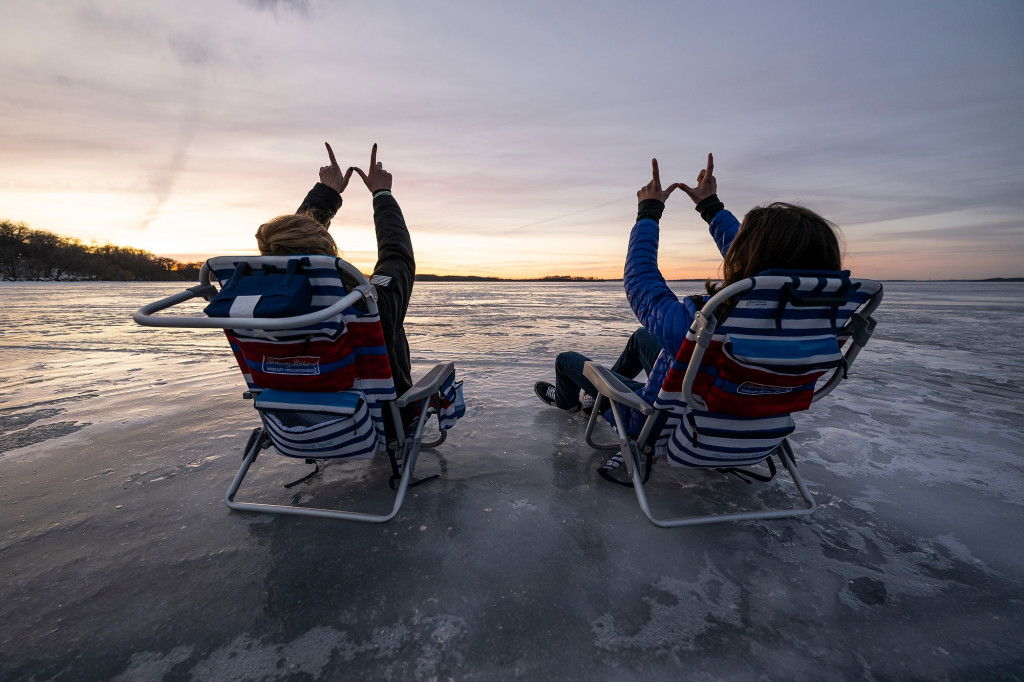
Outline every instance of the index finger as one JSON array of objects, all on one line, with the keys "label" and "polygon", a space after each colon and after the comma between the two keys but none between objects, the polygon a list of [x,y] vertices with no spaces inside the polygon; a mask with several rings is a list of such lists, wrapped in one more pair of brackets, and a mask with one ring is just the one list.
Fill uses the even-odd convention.
[{"label": "index finger", "polygon": [[371,153],[370,164],[370,171],[372,172],[376,166],[377,143],[374,143],[372,147]]},{"label": "index finger", "polygon": [[337,166],[338,164],[332,149],[329,143],[325,142],[325,144],[329,157],[330,161],[333,166]]},{"label": "index finger", "polygon": [[660,180],[660,176],[658,163],[656,158],[652,158],[652,175],[654,183],[660,188],[661,185]]},{"label": "index finger", "polygon": [[714,165],[712,152],[708,154],[708,159],[706,171],[706,176],[713,176],[713,171]]}]

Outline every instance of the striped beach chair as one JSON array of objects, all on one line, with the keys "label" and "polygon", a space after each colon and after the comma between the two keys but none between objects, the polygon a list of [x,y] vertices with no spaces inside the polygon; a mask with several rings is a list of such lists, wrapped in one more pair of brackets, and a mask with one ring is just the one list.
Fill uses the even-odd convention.
[{"label": "striped beach chair", "polygon": [[[135,314],[135,321],[148,326],[223,328],[248,388],[243,397],[252,400],[262,423],[249,436],[240,468],[224,499],[231,509],[385,523],[397,514],[410,486],[419,449],[439,446],[457,420],[466,413],[461,383],[455,380],[454,362],[439,363],[402,396],[396,395],[373,288],[358,270],[345,261],[329,256],[212,257],[202,268],[199,285],[145,307]],[[314,476],[326,460],[373,458],[377,452],[387,452],[392,468],[390,483],[396,494],[391,512],[382,514],[236,501],[236,494],[259,453],[271,445],[282,455],[317,465],[313,472],[288,485],[292,486]],[[206,318],[158,316],[153,314],[194,297],[207,298]],[[424,426],[431,415],[438,419],[439,437],[431,443],[422,443]],[[411,424],[403,423],[402,412],[410,416]]]},{"label": "striped beach chair", "polygon": [[[607,369],[590,361],[583,371],[600,392],[586,431],[586,442],[596,449],[619,450],[600,471],[609,480],[624,466],[631,485],[647,518],[657,526],[670,527],[737,520],[778,518],[813,514],[816,505],[795,465],[792,446],[787,438],[795,428],[791,414],[808,408],[836,387],[872,334],[876,321],[870,316],[882,299],[882,286],[876,281],[850,278],[850,272],[768,271],[724,288],[709,299],[698,312],[652,406],[630,390]],[[771,480],[777,471],[771,457],[776,456],[789,472],[803,502],[800,507],[665,519],[653,516],[643,487],[657,456],[678,467],[714,469],[764,481]],[[610,401],[610,419],[620,442],[602,444],[594,439],[595,425],[607,406]],[[639,435],[629,435],[621,407],[636,409],[648,416]],[[769,468],[767,475],[747,467],[763,463]]]}]

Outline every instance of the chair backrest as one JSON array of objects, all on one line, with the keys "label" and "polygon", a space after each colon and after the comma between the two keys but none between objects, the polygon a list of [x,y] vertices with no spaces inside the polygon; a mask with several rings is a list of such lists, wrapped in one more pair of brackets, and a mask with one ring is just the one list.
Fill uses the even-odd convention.
[{"label": "chair backrest", "polygon": [[[354,266],[330,256],[285,256],[225,257],[211,258],[206,265],[222,287],[206,310],[213,317],[292,317],[322,311],[338,303],[354,289],[364,292],[361,301],[318,323],[290,329],[230,329],[224,331],[249,389],[258,393],[256,404],[280,453],[298,457],[331,456],[372,456],[377,446],[384,446],[385,402],[397,399],[372,287]],[[369,444],[364,423],[368,413],[373,429]],[[318,427],[330,421],[335,430],[317,434]],[[347,391],[348,398],[326,396]],[[352,444],[357,436],[363,441]]]},{"label": "chair backrest", "polygon": [[[881,299],[882,285],[871,280],[851,279],[848,272],[768,271],[729,286],[712,297],[697,315],[653,405],[666,414],[655,443],[655,452],[667,455],[671,463],[682,466],[705,467],[739,466],[756,463],[766,458],[795,427],[790,413],[807,409],[814,400],[831,390],[841,379],[872,331],[874,322],[869,316]],[[818,381],[829,372],[833,373],[825,385],[818,389]]]}]

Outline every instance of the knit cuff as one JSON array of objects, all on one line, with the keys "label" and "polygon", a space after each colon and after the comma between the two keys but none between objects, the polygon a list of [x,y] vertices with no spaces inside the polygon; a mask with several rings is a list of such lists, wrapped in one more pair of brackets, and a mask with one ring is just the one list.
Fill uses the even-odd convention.
[{"label": "knit cuff", "polygon": [[637,222],[646,219],[650,219],[659,223],[665,208],[665,203],[656,199],[643,199],[638,205]]},{"label": "knit cuff", "polygon": [[710,224],[715,215],[724,209],[724,204],[719,199],[716,194],[712,194],[696,204],[695,209],[701,216],[704,221]]}]

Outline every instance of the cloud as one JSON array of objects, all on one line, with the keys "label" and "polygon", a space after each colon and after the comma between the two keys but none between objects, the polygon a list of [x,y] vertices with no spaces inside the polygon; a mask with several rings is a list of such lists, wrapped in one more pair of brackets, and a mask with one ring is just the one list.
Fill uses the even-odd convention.
[{"label": "cloud", "polygon": [[243,0],[243,4],[258,10],[272,12],[276,16],[282,13],[294,13],[303,16],[309,16],[311,10],[312,0]]},{"label": "cloud", "polygon": [[[415,235],[451,238],[429,257],[443,263],[474,237],[488,236],[500,252],[513,240],[540,259],[568,258],[551,244],[598,243],[608,262],[620,260],[635,207],[633,193],[649,179],[651,156],[658,156],[665,181],[692,182],[708,151],[715,152],[721,198],[738,216],[757,204],[781,199],[810,205],[843,227],[851,250],[865,249],[881,238],[912,244],[985,242],[1024,258],[1014,225],[1024,222],[1024,134],[1024,90],[1018,85],[1024,50],[1017,36],[1024,10],[1011,2],[982,11],[954,5],[884,4],[702,5],[680,12],[677,3],[653,3],[666,21],[653,21],[630,6],[603,0],[580,5],[555,2],[334,3],[323,0],[246,0],[214,6],[192,0],[169,4],[70,1],[66,4],[0,3],[0,24],[10,28],[0,51],[0,78],[5,84],[0,135],[0,192],[9,197],[55,192],[103,194],[136,211],[136,237],[155,240],[175,220],[236,225],[240,246],[250,245],[253,219],[293,209],[322,163],[322,142],[329,139],[343,164],[366,164],[370,143],[378,142]],[[704,262],[704,227],[682,194],[670,199],[663,249],[681,267]],[[529,256],[478,251],[477,262],[526,264]],[[345,211],[368,224],[371,208],[349,194]],[[46,227],[91,238],[82,221]],[[603,258],[597,253],[577,267],[595,267]]]},{"label": "cloud", "polygon": [[189,148],[200,126],[202,103],[202,92],[197,89],[191,93],[187,100],[184,112],[180,119],[179,130],[173,141],[170,158],[166,165],[158,166],[151,179],[151,183],[154,199],[150,207],[140,221],[139,230],[145,230],[158,217],[163,206],[172,196],[178,179],[185,167]]}]

